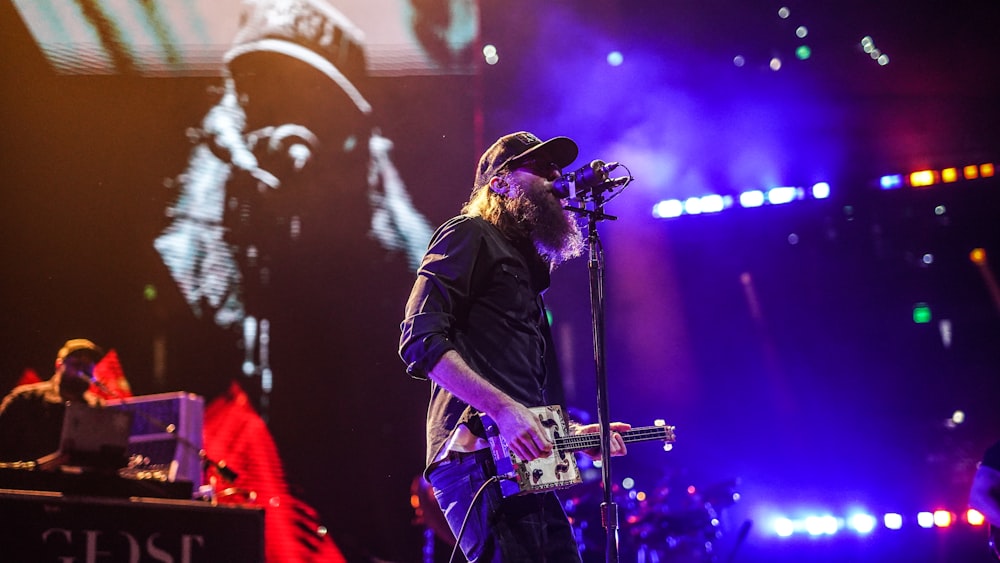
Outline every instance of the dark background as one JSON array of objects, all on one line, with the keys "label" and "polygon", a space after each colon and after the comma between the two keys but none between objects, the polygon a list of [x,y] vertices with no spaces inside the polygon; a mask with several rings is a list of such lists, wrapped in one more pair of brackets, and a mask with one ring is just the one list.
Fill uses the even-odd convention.
[{"label": "dark background", "polygon": [[[789,3],[790,19],[777,18],[778,3],[635,1],[482,2],[482,42],[498,45],[501,63],[479,68],[478,76],[373,77],[369,97],[417,208],[436,224],[454,214],[467,195],[476,157],[493,138],[518,129],[573,136],[581,147],[581,163],[593,157],[624,162],[637,179],[609,208],[621,219],[600,226],[607,253],[609,394],[614,418],[645,424],[658,417],[678,426],[678,446],[669,454],[638,444],[614,468],[648,490],[738,482],[742,500],[723,512],[724,547],[744,520],[754,522],[745,557],[781,558],[767,529],[770,516],[800,512],[963,510],[970,478],[983,449],[1000,436],[1000,311],[968,253],[979,246],[993,258],[1000,250],[1000,186],[995,178],[895,191],[877,190],[879,175],[998,160],[997,7],[976,2]],[[228,339],[190,315],[151,246],[172,196],[162,181],[182,171],[190,148],[184,135],[216,100],[207,92],[217,79],[55,75],[10,4],[0,6],[0,103],[0,178],[1,335],[0,384],[11,387],[29,366],[45,377],[60,342],[81,335],[117,351],[136,394],[188,389],[239,368]],[[411,279],[402,256],[384,254],[362,234],[305,249],[296,259],[304,290],[287,301],[305,312],[296,337],[312,347],[308,357],[278,358],[270,423],[296,494],[317,508],[339,546],[352,557],[418,561],[422,530],[411,524],[408,485],[422,468],[426,385],[408,380],[395,353],[399,319]],[[570,406],[593,414],[594,391],[586,262],[580,259],[558,270],[548,297]],[[781,185],[805,185],[829,181],[831,198],[667,220],[653,219],[650,210],[658,200]],[[922,550],[920,540],[899,547],[912,560],[952,561],[963,548],[978,555],[979,535],[955,532],[957,548]],[[153,378],[153,338],[170,334],[164,381]],[[794,61],[794,27],[808,25],[811,59]],[[869,34],[892,61],[880,68],[857,44]],[[856,548],[831,560],[889,560],[877,547]],[[917,325],[911,317],[915,302],[928,303],[934,321]],[[624,65],[610,68],[603,59],[612,48],[624,53]],[[363,211],[339,208],[331,195],[331,222]],[[945,347],[938,328],[949,319],[954,339]],[[761,315],[752,316],[747,288],[755,290]],[[148,283],[160,290],[154,303],[142,297]],[[945,424],[955,410],[965,411],[964,424]],[[782,71],[767,69],[771,56],[783,57]],[[593,484],[566,495],[586,499]],[[342,356],[371,365],[343,367]],[[323,295],[311,310],[302,296]],[[629,510],[656,512],[650,503]]]}]

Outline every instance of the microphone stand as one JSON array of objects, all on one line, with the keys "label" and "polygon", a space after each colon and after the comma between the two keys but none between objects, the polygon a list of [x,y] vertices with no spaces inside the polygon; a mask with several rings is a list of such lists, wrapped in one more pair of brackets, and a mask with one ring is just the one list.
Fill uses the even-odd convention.
[{"label": "microphone stand", "polygon": [[601,520],[606,532],[606,563],[619,563],[618,545],[618,508],[612,497],[612,486],[610,456],[610,440],[611,436],[607,389],[607,378],[605,356],[604,297],[604,283],[605,265],[603,249],[598,233],[597,222],[605,220],[617,220],[617,217],[605,214],[603,210],[605,199],[600,189],[593,189],[592,206],[588,208],[585,203],[580,208],[569,206],[563,208],[587,218],[588,261],[596,378],[598,423],[600,428],[600,444],[603,498],[601,506]]}]

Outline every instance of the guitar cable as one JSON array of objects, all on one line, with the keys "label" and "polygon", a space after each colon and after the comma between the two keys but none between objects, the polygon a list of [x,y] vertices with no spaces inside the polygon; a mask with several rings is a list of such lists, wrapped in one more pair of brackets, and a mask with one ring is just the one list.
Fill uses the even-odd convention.
[{"label": "guitar cable", "polygon": [[463,518],[462,524],[456,537],[456,541],[449,559],[449,563],[453,563],[455,561],[455,557],[459,549],[460,543],[465,531],[468,520],[476,503],[480,498],[486,489],[491,483],[500,481],[498,476],[492,476],[482,484],[474,496]]}]

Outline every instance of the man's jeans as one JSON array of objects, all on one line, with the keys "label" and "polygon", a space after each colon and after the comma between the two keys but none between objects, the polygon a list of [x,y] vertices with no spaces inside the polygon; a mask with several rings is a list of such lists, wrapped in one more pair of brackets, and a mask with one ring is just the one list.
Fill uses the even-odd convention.
[{"label": "man's jeans", "polygon": [[[544,562],[549,563],[579,563],[581,559],[571,526],[557,496],[552,492],[531,494],[502,498],[498,483],[494,482],[489,484],[477,500],[470,514],[461,538],[461,547],[469,561],[484,563]],[[495,474],[494,462],[488,449],[470,453],[453,453],[448,461],[433,469],[428,476],[436,497],[454,534],[458,536],[472,500],[482,484]]]}]

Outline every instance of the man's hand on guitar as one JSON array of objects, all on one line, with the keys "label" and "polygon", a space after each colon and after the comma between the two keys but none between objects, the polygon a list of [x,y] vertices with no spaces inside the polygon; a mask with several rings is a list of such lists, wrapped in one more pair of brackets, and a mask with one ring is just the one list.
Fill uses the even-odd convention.
[{"label": "man's hand on guitar", "polygon": [[553,446],[546,433],[537,415],[523,405],[512,401],[510,406],[498,412],[494,418],[501,434],[507,442],[509,448],[523,460],[528,461],[551,455]]},{"label": "man's hand on guitar", "polygon": [[[613,422],[609,425],[612,432],[610,438],[611,456],[622,456],[627,454],[627,449],[624,441],[620,433],[631,429],[631,424],[620,422]],[[571,428],[574,434],[583,434],[600,433],[600,428],[599,424],[595,424],[581,425],[573,424]],[[601,457],[600,448],[592,448],[594,449],[583,450],[584,454],[595,460]]]}]

